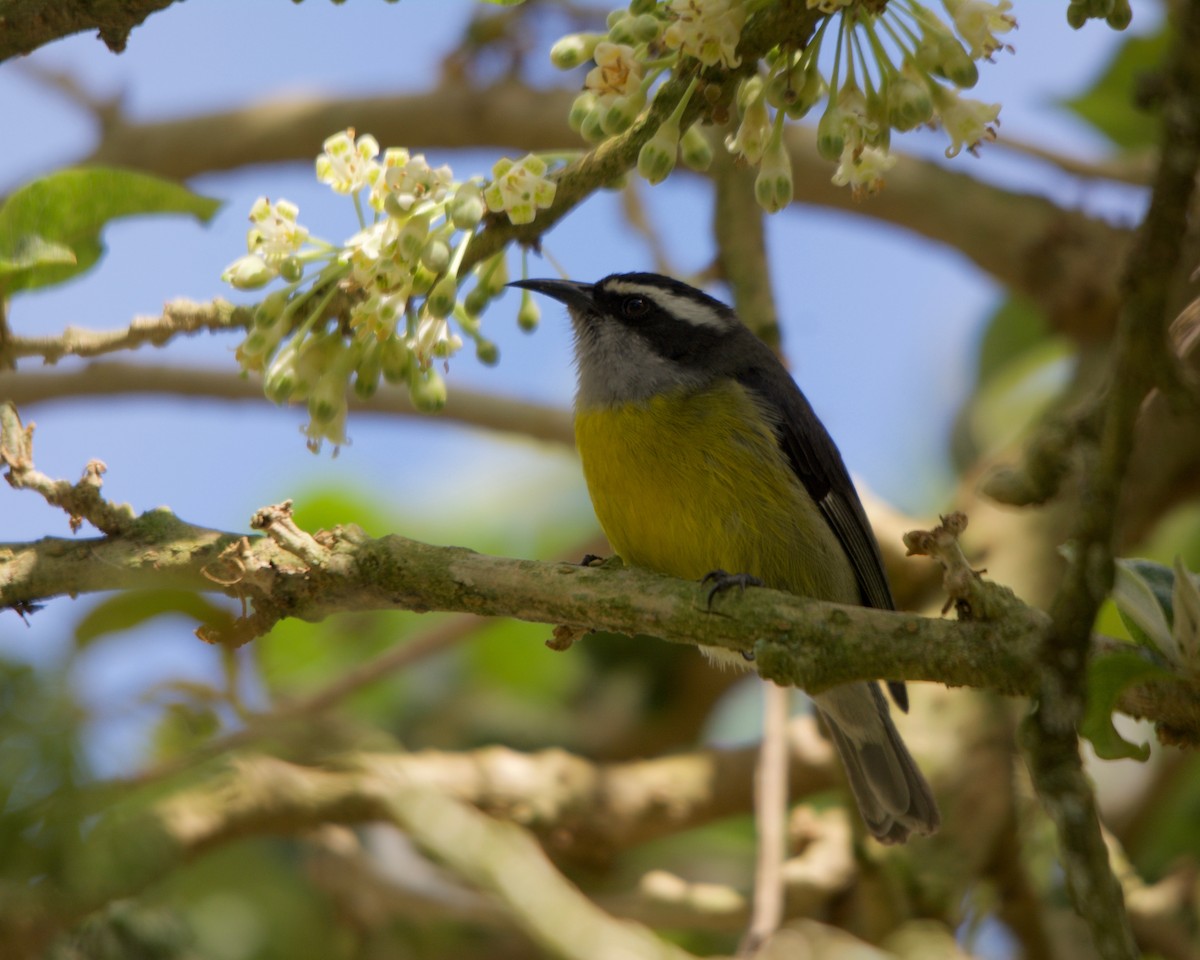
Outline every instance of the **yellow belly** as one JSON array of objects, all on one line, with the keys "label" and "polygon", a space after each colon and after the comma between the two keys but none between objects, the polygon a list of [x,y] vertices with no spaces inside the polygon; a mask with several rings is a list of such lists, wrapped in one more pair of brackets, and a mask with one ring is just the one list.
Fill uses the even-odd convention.
[{"label": "yellow belly", "polygon": [[595,512],[611,544],[626,563],[687,579],[697,579],[714,569],[753,574],[772,587],[823,599],[857,603],[859,593],[848,559],[765,425],[742,387],[731,382],[700,394],[670,394],[639,403],[577,410],[575,422],[576,441]]}]

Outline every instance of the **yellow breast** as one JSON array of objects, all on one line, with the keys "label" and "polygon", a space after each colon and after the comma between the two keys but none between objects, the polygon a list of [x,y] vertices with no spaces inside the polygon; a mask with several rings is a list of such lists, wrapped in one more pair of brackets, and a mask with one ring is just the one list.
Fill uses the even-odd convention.
[{"label": "yellow breast", "polygon": [[627,563],[683,578],[696,579],[715,569],[756,575],[770,586],[818,598],[855,602],[858,595],[850,562],[778,446],[775,438],[741,385],[729,381],[701,393],[673,393],[637,403],[577,410],[575,422],[576,439],[595,512],[614,549]]}]

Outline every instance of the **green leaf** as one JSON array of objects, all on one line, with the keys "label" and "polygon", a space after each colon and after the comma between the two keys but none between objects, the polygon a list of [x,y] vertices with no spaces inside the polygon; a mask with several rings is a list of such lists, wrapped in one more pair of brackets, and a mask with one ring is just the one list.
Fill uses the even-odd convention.
[{"label": "green leaf", "polygon": [[198,624],[215,625],[227,625],[232,618],[229,612],[197,593],[185,590],[163,589],[155,590],[130,591],[117,594],[98,604],[76,624],[75,643],[78,648],[83,648],[102,636],[128,630],[158,616],[178,614]]},{"label": "green leaf", "polygon": [[19,239],[15,248],[8,257],[0,257],[0,280],[7,276],[47,264],[76,264],[76,256],[70,248],[60,244],[51,242],[35,234],[30,234]]},{"label": "green leaf", "polygon": [[1160,123],[1155,115],[1140,108],[1135,101],[1138,89],[1146,76],[1160,70],[1167,52],[1168,37],[1165,25],[1153,36],[1129,36],[1120,48],[1106,69],[1089,91],[1068,100],[1064,104],[1123,149],[1129,150],[1157,145]]},{"label": "green leaf", "polygon": [[0,208],[0,295],[56,284],[89,270],[105,251],[100,235],[104,226],[116,218],[157,213],[187,213],[206,223],[220,206],[218,201],[201,196],[176,183],[142,173],[97,167],[62,170],[27,184],[14,191]]},{"label": "green leaf", "polygon": [[1170,568],[1144,559],[1119,558],[1116,562],[1116,575],[1113,592],[1113,598],[1123,622],[1136,642],[1164,654],[1174,647],[1172,635],[1174,574]]},{"label": "green leaf", "polygon": [[1080,732],[1092,743],[1096,753],[1102,759],[1135,759],[1143,762],[1150,756],[1149,744],[1134,744],[1124,739],[1113,726],[1112,716],[1121,692],[1132,684],[1156,677],[1169,677],[1169,672],[1149,660],[1135,649],[1097,656],[1088,665],[1087,702]]}]

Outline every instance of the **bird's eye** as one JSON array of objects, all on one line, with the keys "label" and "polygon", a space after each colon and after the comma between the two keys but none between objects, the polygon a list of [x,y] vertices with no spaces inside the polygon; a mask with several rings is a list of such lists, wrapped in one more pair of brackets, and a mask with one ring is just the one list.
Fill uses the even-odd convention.
[{"label": "bird's eye", "polygon": [[648,300],[638,297],[628,297],[622,301],[622,312],[625,317],[631,319],[635,319],[646,314],[649,308]]}]

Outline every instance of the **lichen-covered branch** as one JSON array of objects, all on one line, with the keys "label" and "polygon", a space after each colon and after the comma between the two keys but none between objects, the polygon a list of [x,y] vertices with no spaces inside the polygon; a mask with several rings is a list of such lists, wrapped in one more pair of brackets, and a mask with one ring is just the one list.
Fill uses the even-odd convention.
[{"label": "lichen-covered branch", "polygon": [[135,349],[145,344],[161,346],[181,335],[190,335],[203,330],[214,332],[246,328],[252,322],[253,308],[236,306],[220,298],[204,303],[179,298],[165,304],[161,316],[136,316],[127,328],[108,331],[98,331],[68,326],[61,334],[36,337],[11,336],[0,345],[0,367],[10,366],[13,360],[28,357],[38,357],[48,364],[53,364],[65,356],[92,357],[119,351]]},{"label": "lichen-covered branch", "polygon": [[115,53],[123,51],[130,32],[150,15],[171,5],[176,0],[0,0],[0,62],[32,51],[56,40],[87,30],[96,30],[99,38]]},{"label": "lichen-covered branch", "polygon": [[[998,620],[967,623],[824,603],[760,588],[730,599],[714,613],[707,612],[702,586],[637,570],[489,557],[463,548],[432,546],[395,535],[372,540],[352,526],[319,533],[313,538],[322,551],[320,566],[303,561],[270,537],[254,537],[193,526],[161,508],[136,517],[121,536],[0,544],[0,606],[14,606],[104,590],[172,586],[222,593],[251,602],[254,612],[211,640],[246,643],[285,616],[317,621],[338,612],[378,609],[463,612],[632,634],[648,634],[676,642],[755,650],[760,672],[770,679],[816,691],[849,681],[886,677],[981,687],[1012,695],[1029,695],[1038,689],[1037,645],[1046,634],[1046,619],[1037,611],[1023,607]],[[1168,725],[1182,738],[1200,739],[1200,698],[1183,679],[1156,681],[1127,690],[1121,706],[1137,706],[1135,713]]]}]

